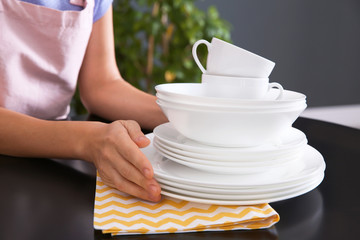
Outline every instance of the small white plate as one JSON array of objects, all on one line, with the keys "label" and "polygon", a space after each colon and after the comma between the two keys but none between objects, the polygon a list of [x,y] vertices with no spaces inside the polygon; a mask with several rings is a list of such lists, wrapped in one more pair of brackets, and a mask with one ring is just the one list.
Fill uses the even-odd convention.
[{"label": "small white plate", "polygon": [[153,134],[160,140],[167,145],[172,148],[189,152],[204,154],[210,159],[218,159],[216,155],[220,155],[221,158],[225,156],[229,159],[233,158],[238,159],[242,157],[242,156],[246,158],[260,155],[261,159],[264,156],[270,157],[272,153],[273,154],[279,154],[283,152],[287,153],[297,147],[302,146],[307,143],[306,135],[298,129],[292,128],[280,139],[279,138],[277,142],[265,144],[260,146],[243,148],[236,147],[217,147],[205,145],[189,139],[180,134],[170,123],[166,123],[156,127]]},{"label": "small white plate", "polygon": [[283,195],[270,198],[257,199],[239,200],[229,200],[209,199],[205,198],[193,197],[185,195],[175,193],[170,191],[162,190],[161,194],[171,197],[187,201],[201,203],[205,204],[224,205],[252,205],[257,204],[270,203],[288,199],[299,196],[308,192],[309,192],[315,188],[321,183],[323,179],[322,178],[312,184],[307,186],[304,188],[294,192],[285,194]]},{"label": "small white plate", "polygon": [[[325,163],[321,154],[315,149],[310,146],[307,146],[304,151],[303,157],[298,161],[300,166],[296,169],[286,170],[279,173],[275,168],[262,174],[248,174],[244,175],[240,174],[232,175],[223,175],[204,172],[191,168],[182,165],[164,158],[157,152],[152,143],[147,147],[141,149],[142,151],[152,164],[154,171],[155,177],[160,177],[168,180],[191,185],[214,187],[220,188],[247,187],[281,184],[294,181],[300,181],[310,176],[320,170],[325,170]],[[152,142],[153,140],[154,134],[148,134],[147,136]]]}]

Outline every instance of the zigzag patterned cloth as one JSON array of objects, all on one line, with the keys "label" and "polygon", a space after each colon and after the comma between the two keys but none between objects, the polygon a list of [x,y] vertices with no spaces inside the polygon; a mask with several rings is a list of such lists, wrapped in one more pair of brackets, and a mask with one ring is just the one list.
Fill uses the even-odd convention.
[{"label": "zigzag patterned cloth", "polygon": [[279,221],[279,216],[276,211],[267,204],[263,204],[250,206],[224,206],[195,203],[176,199],[164,196],[160,202],[156,203],[147,202],[129,195],[107,186],[103,183],[99,175],[97,179],[94,215],[94,228],[100,230],[104,233],[110,233],[114,235],[147,234],[172,233],[206,231],[218,231],[248,229],[257,229],[268,228]]}]

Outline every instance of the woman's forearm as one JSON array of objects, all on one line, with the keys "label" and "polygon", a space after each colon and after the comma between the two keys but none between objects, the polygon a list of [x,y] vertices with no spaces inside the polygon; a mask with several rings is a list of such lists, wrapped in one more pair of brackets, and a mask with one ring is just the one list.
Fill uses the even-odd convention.
[{"label": "woman's forearm", "polygon": [[0,154],[10,155],[12,156],[58,158],[69,158],[84,159],[85,140],[98,127],[103,123],[87,122],[55,121],[50,121],[42,120],[18,113],[2,108],[0,108]]},{"label": "woman's forearm", "polygon": [[151,164],[145,156],[138,148],[148,146],[149,141],[142,133],[138,124],[133,121],[116,121],[110,124],[95,122],[47,121],[38,119],[21,114],[2,108],[0,108],[0,154],[22,157],[63,158],[82,159],[93,163],[98,170],[99,174],[107,185],[141,198],[152,201],[160,201],[160,187],[153,177],[153,170]]},{"label": "woman's forearm", "polygon": [[82,98],[85,105],[90,112],[109,120],[126,119],[136,120],[140,125],[143,128],[151,130],[158,125],[168,121],[166,117],[160,108],[156,103],[156,97],[150,94],[148,94],[137,89],[124,80],[118,80],[110,81],[103,85],[98,87],[95,92],[88,89],[86,91],[82,91]]}]

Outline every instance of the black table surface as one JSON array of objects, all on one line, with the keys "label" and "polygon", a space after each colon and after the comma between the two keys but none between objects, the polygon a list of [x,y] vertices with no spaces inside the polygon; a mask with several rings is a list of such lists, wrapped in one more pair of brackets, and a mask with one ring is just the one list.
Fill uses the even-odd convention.
[{"label": "black table surface", "polygon": [[[303,118],[299,118],[293,126],[303,131],[307,136],[309,144],[321,152],[325,159],[327,165],[324,181],[315,189],[310,192],[298,197],[270,204],[280,215],[280,220],[274,227],[264,230],[252,230],[173,234],[130,236],[116,237],[122,239],[259,239],[360,239],[360,206],[358,202],[360,177],[360,130],[330,123]],[[81,161],[56,161],[48,159],[31,159],[0,156],[0,240],[31,240],[52,239],[76,240],[89,239],[110,239],[110,235],[104,235],[99,231],[95,231],[93,227],[93,215],[95,191],[95,169],[90,165]]]}]

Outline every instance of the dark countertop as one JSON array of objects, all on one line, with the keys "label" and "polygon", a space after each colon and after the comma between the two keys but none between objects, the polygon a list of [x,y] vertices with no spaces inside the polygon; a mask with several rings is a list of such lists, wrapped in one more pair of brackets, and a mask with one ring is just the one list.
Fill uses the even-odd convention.
[{"label": "dark countertop", "polygon": [[[331,123],[303,118],[299,118],[293,126],[306,133],[310,145],[314,147],[321,152],[325,159],[327,166],[324,180],[320,186],[308,193],[298,197],[270,204],[280,215],[280,222],[270,229],[264,230],[217,232],[132,236],[117,237],[123,239],[225,239],[330,239],[360,239],[360,230],[358,220],[360,213],[360,206],[357,201],[360,191],[357,185],[359,181],[360,157],[360,130]],[[94,230],[92,225],[95,190],[95,169],[87,163],[75,160],[64,164],[62,160],[16,158],[5,156],[0,156],[0,240],[20,240],[62,239],[66,240],[99,239],[109,239],[110,237]]]}]

